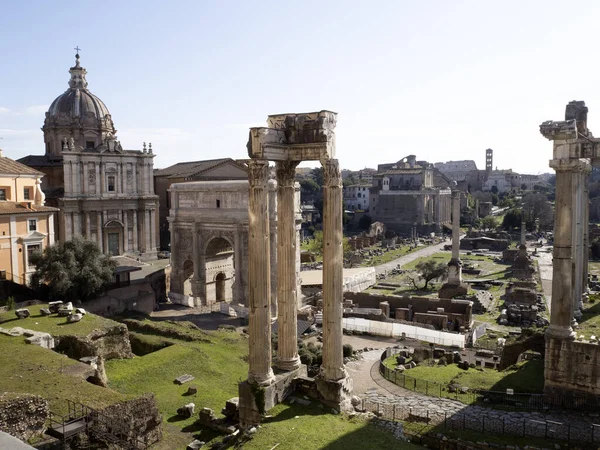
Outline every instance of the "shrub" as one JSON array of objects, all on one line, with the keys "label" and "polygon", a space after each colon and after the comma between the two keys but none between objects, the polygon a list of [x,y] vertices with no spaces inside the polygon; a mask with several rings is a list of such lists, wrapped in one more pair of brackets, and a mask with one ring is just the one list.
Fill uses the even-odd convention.
[{"label": "shrub", "polygon": [[9,296],[6,302],[6,305],[8,310],[12,310],[15,309],[15,301],[13,296]]}]

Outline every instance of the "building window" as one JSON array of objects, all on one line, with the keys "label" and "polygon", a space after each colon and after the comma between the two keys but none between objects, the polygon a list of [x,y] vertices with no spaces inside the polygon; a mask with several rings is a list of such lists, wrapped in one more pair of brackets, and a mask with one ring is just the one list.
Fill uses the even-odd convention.
[{"label": "building window", "polygon": [[115,190],[115,176],[108,176],[108,191],[110,192],[114,192]]},{"label": "building window", "polygon": [[1,190],[0,188],[0,200],[5,201],[6,199],[6,189],[2,188]]},{"label": "building window", "polygon": [[30,268],[31,267],[31,263],[30,263],[32,255],[36,252],[40,252],[41,250],[41,246],[42,245],[38,244],[27,245],[27,264]]},{"label": "building window", "polygon": [[94,149],[95,147],[95,142],[93,141],[86,141],[86,149]]},{"label": "building window", "polygon": [[220,208],[220,201],[218,198],[216,201],[216,208]]},{"label": "building window", "polygon": [[24,187],[24,200],[31,200],[30,195],[30,189],[26,187],[25,189]]},{"label": "building window", "polygon": [[28,222],[28,229],[30,232],[35,231],[37,231],[37,220],[35,219],[29,219]]}]

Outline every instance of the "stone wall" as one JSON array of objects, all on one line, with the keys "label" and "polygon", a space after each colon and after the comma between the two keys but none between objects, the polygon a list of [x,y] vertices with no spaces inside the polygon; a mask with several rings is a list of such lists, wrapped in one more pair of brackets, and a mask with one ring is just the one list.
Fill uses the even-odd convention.
[{"label": "stone wall", "polygon": [[599,374],[600,362],[600,345],[591,343],[550,338],[546,338],[545,368],[544,373],[545,382],[544,393],[549,395],[549,399],[555,394],[578,395],[576,394],[600,395],[600,378]]},{"label": "stone wall", "polygon": [[[390,307],[390,315],[395,319],[419,323],[432,324],[440,329],[446,329],[448,322],[452,322],[454,326],[470,328],[472,321],[472,302],[467,300],[451,299],[445,299],[425,297],[372,294],[363,292],[352,292],[344,291],[344,300],[351,300],[355,306],[363,308],[379,308],[381,302],[388,302]],[[431,315],[442,316],[446,318],[444,325],[441,325],[441,320],[432,318]]]},{"label": "stone wall", "polygon": [[108,328],[96,330],[84,337],[80,336],[54,336],[57,342],[56,347],[56,351],[63,353],[76,360],[86,356],[99,356],[106,360],[111,359],[132,358],[133,354],[131,348],[127,326],[121,324]]},{"label": "stone wall", "polygon": [[0,431],[3,431],[21,440],[26,442],[33,437],[41,434],[45,428],[45,424],[49,417],[49,408],[47,400],[41,397],[29,394],[17,394],[5,393],[0,396]]},{"label": "stone wall", "polygon": [[[151,444],[162,440],[162,417],[159,411],[153,394],[146,394],[135,399],[114,404],[100,411],[109,421],[125,425],[130,441],[135,441],[136,437],[140,442],[145,442]],[[108,424],[101,420],[94,423],[94,427],[102,427]]]},{"label": "stone wall", "polygon": [[86,310],[95,314],[108,317],[120,314],[125,311],[134,311],[149,314],[155,309],[156,301],[156,295],[149,281],[144,281],[140,283],[134,283],[128,286],[110,290],[101,297],[86,302],[84,306]]}]

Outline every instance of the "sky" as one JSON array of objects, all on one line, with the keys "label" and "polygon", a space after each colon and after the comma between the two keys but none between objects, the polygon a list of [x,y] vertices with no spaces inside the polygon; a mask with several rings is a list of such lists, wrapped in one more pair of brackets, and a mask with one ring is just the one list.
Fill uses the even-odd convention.
[{"label": "sky", "polygon": [[600,88],[597,23],[600,19],[600,1],[460,1],[365,1],[305,0],[301,2],[139,0],[93,2],[0,0],[0,146],[11,159],[44,152],[42,128],[45,110],[66,88],[77,45],[81,48],[81,65],[86,68],[90,91],[104,101],[110,111],[124,149],[141,149],[143,142],[152,142],[155,155],[154,168],[163,168],[178,162],[228,157],[245,159],[249,126],[264,126],[267,114],[329,110],[337,112],[337,155],[342,168],[355,170],[396,161],[410,154],[430,162],[473,159],[481,170],[485,165],[485,149],[494,149],[494,167],[534,174],[548,172],[553,145],[539,134],[539,124],[545,120],[563,120],[565,105],[572,100],[584,100],[589,108],[588,126],[600,134]]}]

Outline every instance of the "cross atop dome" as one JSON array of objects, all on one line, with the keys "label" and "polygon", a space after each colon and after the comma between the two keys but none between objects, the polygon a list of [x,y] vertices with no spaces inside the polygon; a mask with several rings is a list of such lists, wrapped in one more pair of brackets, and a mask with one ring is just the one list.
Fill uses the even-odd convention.
[{"label": "cross atop dome", "polygon": [[77,45],[74,49],[76,50],[76,63],[74,67],[71,67],[69,71],[71,75],[71,78],[69,82],[70,89],[86,89],[88,84],[85,76],[87,73],[86,69],[80,66],[80,58],[79,51],[81,50]]}]

